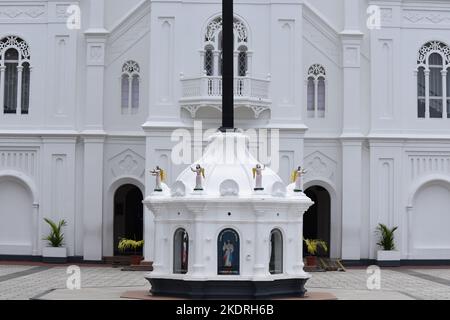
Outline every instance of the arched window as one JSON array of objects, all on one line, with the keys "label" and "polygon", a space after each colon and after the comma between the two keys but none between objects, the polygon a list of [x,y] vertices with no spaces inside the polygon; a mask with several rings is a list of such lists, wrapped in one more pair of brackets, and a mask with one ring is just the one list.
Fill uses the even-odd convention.
[{"label": "arched window", "polygon": [[127,61],[123,66],[122,70],[121,85],[121,104],[122,114],[134,114],[138,112],[139,106],[139,90],[140,78],[139,71],[140,73],[140,68],[137,62],[133,61]]},{"label": "arched window", "polygon": [[217,244],[218,245],[217,249],[218,257],[217,255],[218,263],[218,275],[239,275],[240,271],[240,242],[238,233],[232,229],[225,229],[219,234]]},{"label": "arched window", "polygon": [[0,102],[3,103],[3,110],[4,114],[29,114],[30,87],[30,75],[31,69],[29,47],[27,43],[19,37],[13,36],[9,36],[0,40]]},{"label": "arched window", "polygon": [[307,114],[309,118],[324,118],[326,109],[326,75],[325,68],[319,64],[315,64],[310,67],[308,71],[307,84]]},{"label": "arched window", "polygon": [[189,239],[188,234],[185,229],[180,228],[175,231],[174,237],[173,260],[173,269],[174,274],[186,274],[188,270],[189,246]]},{"label": "arched window", "polygon": [[450,67],[450,48],[444,43],[436,41],[432,41],[424,45],[419,51],[417,66],[417,85],[418,115],[419,118],[450,118],[450,79],[448,71]]},{"label": "arched window", "polygon": [[[208,76],[222,76],[222,17],[219,16],[212,20],[207,26],[204,37],[203,66],[203,71]],[[246,26],[242,21],[235,17],[234,20],[234,37],[235,59],[234,63],[237,67],[237,76],[247,76],[249,61],[248,42],[248,32]]]},{"label": "arched window", "polygon": [[270,242],[271,240],[270,247],[270,253],[269,272],[272,274],[279,274],[283,273],[283,239],[281,231],[277,229],[273,229],[271,233]]}]

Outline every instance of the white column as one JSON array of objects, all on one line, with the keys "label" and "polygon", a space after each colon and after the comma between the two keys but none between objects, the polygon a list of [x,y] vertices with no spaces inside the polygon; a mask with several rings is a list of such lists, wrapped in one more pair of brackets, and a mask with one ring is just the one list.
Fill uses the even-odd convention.
[{"label": "white column", "polygon": [[425,118],[429,118],[430,116],[430,98],[429,91],[430,83],[429,85],[430,75],[430,70],[425,70],[425,110]]},{"label": "white column", "polygon": [[39,215],[39,204],[35,203],[33,205],[33,217],[32,221],[33,225],[33,233],[32,237],[33,241],[32,248],[32,255],[35,256],[39,255],[39,247],[40,235],[39,220],[40,222]]},{"label": "white column", "polygon": [[[165,254],[163,249],[164,247],[164,237],[163,230],[164,232],[163,224],[159,222],[159,219],[155,217],[154,220],[154,224],[155,230],[154,237],[151,241],[155,246],[154,258],[153,265],[153,274],[164,274],[168,272],[165,263]],[[152,261],[153,259],[146,259],[148,262]]]},{"label": "white column", "polygon": [[360,30],[360,0],[345,0],[344,7],[345,14],[344,23],[344,29],[341,33],[342,44],[343,84],[343,136],[361,136],[363,119],[362,120],[361,93],[361,43],[364,35]]},{"label": "white column", "polygon": [[194,246],[193,247],[194,250],[189,252],[190,257],[193,252],[193,256],[194,262],[192,266],[192,273],[189,269],[190,276],[197,278],[201,278],[205,277],[205,270],[203,250],[204,232],[204,224],[203,220],[204,210],[202,209],[195,209],[191,211],[195,216],[194,218],[193,233],[190,237],[193,237]]},{"label": "white column", "polygon": [[18,66],[17,68],[18,76],[17,95],[17,101],[16,114],[21,114],[21,109],[22,91],[22,82],[23,66]]},{"label": "white column", "polygon": [[104,137],[99,136],[97,137],[90,136],[84,138],[84,173],[83,204],[83,229],[84,233],[83,244],[83,254],[84,260],[91,261],[99,261],[103,258],[102,254],[103,206],[103,163]]},{"label": "white column", "polygon": [[361,256],[361,248],[360,239],[362,207],[363,190],[362,185],[363,183],[362,178],[363,174],[362,169],[362,141],[356,140],[342,141],[342,154],[343,166],[342,179],[343,177],[342,190],[343,199],[342,208],[342,259],[347,260],[360,260]]},{"label": "white column", "polygon": [[247,76],[250,77],[252,76],[252,61],[253,53],[252,51],[248,51],[247,54]]},{"label": "white column", "polygon": [[4,66],[0,66],[0,104],[2,111],[1,109],[2,114],[4,111],[4,107],[3,109],[4,103],[4,99],[5,81],[5,73],[6,67]]},{"label": "white column", "polygon": [[219,63],[220,51],[215,51],[217,50],[213,51],[213,76],[219,76],[219,72],[220,68]]},{"label": "white column", "polygon": [[234,57],[233,61],[234,69],[234,76],[235,78],[239,76],[238,73],[238,57],[239,53],[238,51],[234,51],[234,56],[232,57]]},{"label": "white column", "polygon": [[344,29],[348,31],[353,30],[359,30],[360,28],[359,17],[360,19],[360,12],[359,8],[361,0],[345,0],[344,7],[345,15],[345,19],[344,23],[345,25]]},{"label": "white column", "polygon": [[[270,275],[269,272],[269,251],[270,233],[266,232],[266,229],[263,221],[266,214],[266,211],[262,208],[257,208],[256,206],[255,211],[256,218],[255,235],[255,249],[254,264],[253,273],[255,278],[266,278]],[[241,243],[243,244],[244,242],[242,238]]]},{"label": "white column", "polygon": [[86,72],[85,91],[84,114],[84,129],[86,133],[103,134],[103,125],[104,87],[105,51],[106,39],[108,35],[108,31],[104,27],[104,0],[91,0],[89,3],[89,24],[87,30],[84,32],[86,44]]},{"label": "white column", "polygon": [[89,10],[89,27],[92,28],[100,28],[100,29],[104,27],[104,4],[105,0],[90,0],[89,3],[90,7]]},{"label": "white column", "polygon": [[200,50],[200,64],[199,62],[200,70],[200,74],[203,74],[205,70],[204,71],[205,67],[204,65],[205,59],[205,52],[204,50]]},{"label": "white column", "polygon": [[412,236],[410,231],[412,230],[412,220],[413,208],[412,206],[408,206],[406,209],[407,213],[406,212],[407,225],[406,223],[407,229],[408,230],[405,230],[407,234],[406,241],[407,242],[404,246],[406,249],[406,258],[409,259],[411,258],[411,242]]},{"label": "white column", "polygon": [[447,106],[447,84],[446,82],[448,70],[443,70],[441,71],[442,79],[442,96],[443,94],[442,103],[442,117],[445,118],[447,117],[447,110],[446,112]]}]

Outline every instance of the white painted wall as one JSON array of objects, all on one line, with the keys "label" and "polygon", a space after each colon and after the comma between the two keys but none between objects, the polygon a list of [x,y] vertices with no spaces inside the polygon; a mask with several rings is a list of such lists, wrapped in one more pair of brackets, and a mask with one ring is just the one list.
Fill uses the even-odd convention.
[{"label": "white painted wall", "polygon": [[0,180],[0,203],[2,204],[0,208],[0,219],[3,221],[0,225],[0,251],[2,254],[17,255],[32,255],[33,239],[32,240],[33,231],[33,200],[29,189],[21,183],[18,179],[1,177]]},{"label": "white painted wall", "polygon": [[[374,231],[379,221],[398,226],[397,245],[404,259],[446,257],[446,251],[424,254],[413,251],[415,241],[424,241],[420,232],[409,226],[412,216],[420,217],[424,206],[434,202],[436,208],[443,208],[448,204],[440,192],[417,195],[418,207],[412,205],[416,192],[410,188],[424,182],[424,178],[434,182],[450,174],[449,119],[417,119],[416,84],[414,73],[419,48],[429,40],[448,41],[449,20],[435,18],[450,15],[450,4],[442,1],[369,1],[382,9],[382,29],[370,31],[365,26],[368,1],[338,0],[293,1],[282,3],[267,0],[263,2],[236,2],[236,14],[247,24],[250,34],[249,49],[253,51],[252,76],[264,78],[271,74],[270,90],[271,112],[264,111],[257,120],[249,109],[237,109],[237,126],[281,128],[281,176],[286,181],[293,166],[303,164],[309,167],[311,173],[306,182],[326,186],[336,194],[336,202],[332,215],[332,255],[351,259],[374,258],[377,249]],[[36,190],[32,254],[39,255],[44,244],[40,239],[45,232],[42,217],[65,218],[70,222],[66,230],[69,255],[83,256],[90,252],[95,260],[112,251],[109,242],[110,210],[109,187],[120,177],[111,171],[114,161],[131,150],[140,167],[147,169],[159,164],[167,168],[170,181],[183,167],[171,165],[169,160],[173,143],[168,140],[172,129],[193,125],[189,113],[180,110],[181,83],[180,72],[186,77],[199,75],[201,69],[200,54],[204,29],[209,20],[220,12],[220,3],[124,0],[90,1],[70,1],[81,6],[82,30],[68,30],[65,25],[64,9],[68,2],[52,1],[29,1],[1,2],[0,9],[18,9],[22,14],[0,16],[0,36],[17,35],[29,42],[33,64],[30,114],[26,116],[0,114],[0,153],[20,152],[30,160],[27,164],[0,160],[0,172],[14,170],[24,176]],[[306,118],[306,71],[314,63],[323,64],[327,72],[327,110],[325,119]],[[140,109],[136,115],[122,115],[120,108],[120,75],[122,64],[128,60],[136,60],[141,66]],[[218,127],[220,114],[217,110],[205,109],[197,117],[205,120],[205,127]],[[153,182],[148,175],[122,172],[120,178],[137,180],[149,189]],[[360,29],[361,35],[340,32],[349,27]],[[100,57],[91,56],[93,47],[100,47]],[[146,225],[151,229],[152,217],[146,212]],[[435,238],[433,243],[442,242],[443,247],[449,238]],[[86,31],[95,27],[97,31],[86,36]],[[146,256],[151,256],[151,248],[146,246]],[[141,125],[149,119],[144,132]],[[26,14],[33,8],[38,14]],[[356,210],[354,199],[361,202]],[[84,141],[92,142],[87,148]]]}]

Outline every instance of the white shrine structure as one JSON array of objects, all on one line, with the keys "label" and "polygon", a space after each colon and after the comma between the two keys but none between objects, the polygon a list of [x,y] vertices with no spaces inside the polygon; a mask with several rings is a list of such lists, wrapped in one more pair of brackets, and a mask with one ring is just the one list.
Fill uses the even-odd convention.
[{"label": "white shrine structure", "polygon": [[153,295],[178,296],[197,298],[211,297],[220,298],[232,297],[261,298],[284,295],[303,296],[305,292],[304,285],[310,276],[303,270],[302,244],[303,240],[303,214],[314,203],[301,192],[294,192],[294,184],[286,186],[278,175],[267,167],[263,172],[262,183],[263,190],[255,191],[255,180],[251,169],[259,162],[249,153],[247,136],[237,132],[218,133],[212,136],[202,158],[197,163],[206,171],[202,191],[194,191],[196,184],[196,175],[189,166],[178,177],[171,187],[164,186],[162,192],[154,192],[143,201],[154,216],[155,226],[155,257],[153,265],[154,269],[147,277],[152,286],[151,291]]}]

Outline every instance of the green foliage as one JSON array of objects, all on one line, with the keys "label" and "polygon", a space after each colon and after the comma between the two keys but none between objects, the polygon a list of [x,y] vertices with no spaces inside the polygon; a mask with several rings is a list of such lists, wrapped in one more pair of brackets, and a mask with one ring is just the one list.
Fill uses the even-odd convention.
[{"label": "green foliage", "polygon": [[118,246],[119,251],[123,252],[129,249],[133,250],[136,254],[136,251],[144,245],[144,240],[138,241],[135,240],[122,238],[119,243]]},{"label": "green foliage", "polygon": [[327,244],[324,240],[316,239],[304,239],[304,241],[307,247],[308,254],[312,256],[315,256],[317,253],[319,248],[322,248],[326,253],[328,250]]},{"label": "green foliage", "polygon": [[395,227],[391,229],[385,225],[380,223],[377,228],[376,231],[379,237],[379,242],[376,244],[379,246],[384,250],[386,251],[390,251],[395,250],[394,233],[398,228],[399,227]]},{"label": "green foliage", "polygon": [[44,217],[45,222],[50,226],[51,230],[51,231],[47,237],[46,237],[42,239],[48,241],[52,248],[53,247],[62,247],[64,244],[64,235],[62,232],[62,227],[68,226],[65,220],[62,220],[57,223],[49,219],[45,218]]}]

